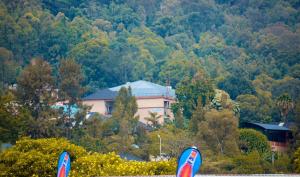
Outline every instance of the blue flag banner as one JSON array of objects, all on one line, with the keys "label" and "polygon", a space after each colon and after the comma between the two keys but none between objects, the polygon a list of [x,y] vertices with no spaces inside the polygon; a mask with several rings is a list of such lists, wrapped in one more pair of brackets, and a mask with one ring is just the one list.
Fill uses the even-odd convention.
[{"label": "blue flag banner", "polygon": [[202,163],[202,159],[200,151],[195,147],[189,147],[183,151],[178,160],[178,164],[176,173],[176,177],[194,177],[197,172],[199,169]]},{"label": "blue flag banner", "polygon": [[71,160],[68,152],[64,151],[63,154],[62,152],[59,158],[58,164],[58,168],[57,177],[68,177],[69,172],[71,167]]}]

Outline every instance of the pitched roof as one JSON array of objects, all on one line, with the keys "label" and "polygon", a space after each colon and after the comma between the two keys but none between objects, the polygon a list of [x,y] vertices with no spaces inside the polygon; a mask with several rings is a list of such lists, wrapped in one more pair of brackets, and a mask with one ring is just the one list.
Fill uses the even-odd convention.
[{"label": "pitched roof", "polygon": [[125,84],[116,87],[108,88],[112,91],[119,91],[122,87],[126,87],[128,88],[130,86],[132,90],[132,94],[137,97],[150,96],[162,96],[171,97],[175,98],[175,90],[169,87],[162,86],[151,82],[140,80],[138,81],[132,82],[128,82]]},{"label": "pitched roof", "polygon": [[282,126],[281,126],[274,124],[270,124],[256,123],[251,123],[253,124],[261,127],[268,130],[280,130],[285,131],[289,131],[291,130],[286,127]]},{"label": "pitched roof", "polygon": [[115,98],[118,94],[118,92],[117,91],[113,91],[109,89],[101,89],[103,90],[99,90],[94,93],[83,98],[83,100],[95,100],[100,99],[111,100]]}]

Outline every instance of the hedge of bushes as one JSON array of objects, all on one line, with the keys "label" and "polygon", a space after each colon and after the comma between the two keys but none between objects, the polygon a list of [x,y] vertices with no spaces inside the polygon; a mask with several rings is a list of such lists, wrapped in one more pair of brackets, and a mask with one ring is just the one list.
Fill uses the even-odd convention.
[{"label": "hedge of bushes", "polygon": [[295,167],[295,172],[300,173],[300,146],[296,151],[294,155],[294,167],[295,165],[294,169]]},{"label": "hedge of bushes", "polygon": [[175,174],[176,168],[176,160],[156,162],[140,162],[123,160],[115,153],[102,154],[96,153],[88,153],[84,148],[77,146],[62,138],[57,139],[53,138],[32,140],[34,139],[25,138],[20,140],[11,148],[0,154],[0,176],[55,176],[59,154],[65,150],[69,152],[72,160],[71,169],[71,176],[112,176],[135,175],[160,175]]},{"label": "hedge of bushes", "polygon": [[122,159],[114,153],[103,154],[93,153],[93,154],[81,157],[77,161],[73,163],[73,167],[72,174],[74,176],[124,176],[124,175],[128,176],[143,175],[141,176],[148,175],[154,175],[175,174],[176,162],[175,160],[168,161],[152,162],[147,162],[127,161]]}]

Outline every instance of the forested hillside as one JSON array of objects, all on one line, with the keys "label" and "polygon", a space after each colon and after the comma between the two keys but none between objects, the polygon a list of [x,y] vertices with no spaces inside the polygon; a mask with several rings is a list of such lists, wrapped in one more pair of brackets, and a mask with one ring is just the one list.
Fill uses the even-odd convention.
[{"label": "forested hillside", "polygon": [[115,86],[126,82],[141,79],[163,84],[169,82],[173,87],[177,86],[184,77],[191,77],[199,70],[204,69],[213,80],[216,86],[228,92],[233,99],[238,99],[243,109],[244,102],[251,102],[252,106],[263,111],[256,113],[251,110],[242,110],[242,114],[252,113],[256,119],[265,119],[271,122],[272,113],[272,101],[287,91],[294,101],[299,97],[300,83],[299,79],[300,61],[300,18],[299,13],[300,2],[293,0],[244,0],[240,1],[232,0],[100,0],[77,1],[71,0],[1,0],[0,28],[1,80],[2,85],[13,84],[21,68],[27,65],[32,58],[39,57],[49,62],[54,68],[53,75],[57,75],[59,61],[64,58],[73,58],[81,65],[84,73],[84,80],[82,84],[88,86],[88,92],[101,88]]},{"label": "forested hillside", "polygon": [[[199,145],[205,151],[208,162],[204,172],[227,173],[253,173],[290,172],[294,169],[291,165],[294,153],[300,143],[300,1],[296,0],[68,0],[0,0],[0,131],[2,135],[0,142],[14,142],[24,135],[34,138],[51,137],[65,137],[75,143],[96,152],[130,152],[146,160],[150,154],[158,155],[157,133],[167,140],[163,142],[164,151],[172,157],[177,157],[181,149],[191,144]],[[176,89],[177,103],[172,106],[175,117],[175,121],[163,126],[151,124],[154,131],[149,132],[137,126],[136,103],[129,90],[121,90],[117,98],[112,118],[107,120],[98,114],[95,119],[85,120],[86,113],[90,108],[80,105],[80,98],[98,89],[116,86],[136,80],[145,80],[164,85],[169,84]],[[267,140],[263,135],[238,129],[239,124],[246,121],[267,123],[284,122],[292,126],[293,136],[288,155],[282,157],[276,156],[277,162],[271,166],[271,151],[269,145],[264,146],[265,152],[250,149],[242,153],[244,144],[242,134],[258,136],[265,145]],[[68,114],[53,108],[54,103],[68,100]],[[71,107],[75,105],[81,109],[71,121]],[[51,90],[57,90],[58,96],[53,96]],[[157,118],[155,114],[150,119],[153,123]],[[131,145],[138,145],[140,149],[134,149]],[[217,88],[219,93],[219,100],[215,92]],[[218,143],[220,136],[223,140]]]}]

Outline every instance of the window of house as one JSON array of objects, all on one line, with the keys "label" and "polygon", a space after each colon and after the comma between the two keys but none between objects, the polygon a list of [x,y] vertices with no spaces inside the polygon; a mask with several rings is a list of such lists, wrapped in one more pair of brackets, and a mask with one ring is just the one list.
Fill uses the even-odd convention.
[{"label": "window of house", "polygon": [[167,117],[168,115],[167,111],[170,107],[170,105],[169,101],[164,101],[164,116]]},{"label": "window of house", "polygon": [[113,110],[113,101],[105,101],[106,113],[106,115],[111,115]]},{"label": "window of house", "polygon": [[164,101],[164,107],[165,109],[169,109],[170,108],[170,104],[169,101]]}]

